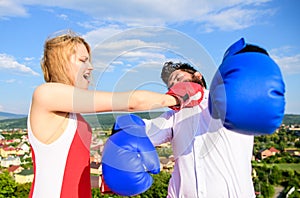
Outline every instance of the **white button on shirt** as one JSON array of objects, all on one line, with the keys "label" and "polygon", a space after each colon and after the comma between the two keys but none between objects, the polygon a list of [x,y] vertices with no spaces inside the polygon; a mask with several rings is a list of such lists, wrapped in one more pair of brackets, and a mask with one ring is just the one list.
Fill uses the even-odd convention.
[{"label": "white button on shirt", "polygon": [[251,163],[253,144],[253,136],[238,133],[228,130],[222,126],[221,120],[216,120],[211,117],[208,110],[208,96],[209,92],[205,90],[205,95],[204,99],[199,106],[183,109],[177,112],[173,111],[169,111],[163,114],[159,117],[151,120],[145,120],[147,133],[152,143],[156,146],[166,142],[171,142],[175,161],[174,171],[169,182],[168,197],[173,198],[229,198],[250,198],[255,197],[251,174],[252,170]]}]

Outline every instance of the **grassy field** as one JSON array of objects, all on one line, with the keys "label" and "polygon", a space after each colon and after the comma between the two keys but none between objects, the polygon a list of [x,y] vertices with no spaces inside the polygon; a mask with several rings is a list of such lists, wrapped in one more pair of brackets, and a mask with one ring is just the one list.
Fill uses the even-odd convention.
[{"label": "grassy field", "polygon": [[[279,166],[277,167],[281,170],[294,170],[300,173],[300,164],[298,163],[282,163],[278,164],[266,164],[267,167],[276,166],[274,165]],[[254,165],[253,163],[253,167],[261,167],[265,165],[261,163],[255,163]]]},{"label": "grassy field", "polygon": [[280,168],[278,169],[285,170],[294,170],[298,172],[300,172],[300,164],[298,163],[281,163],[283,164],[278,164],[276,165]]}]

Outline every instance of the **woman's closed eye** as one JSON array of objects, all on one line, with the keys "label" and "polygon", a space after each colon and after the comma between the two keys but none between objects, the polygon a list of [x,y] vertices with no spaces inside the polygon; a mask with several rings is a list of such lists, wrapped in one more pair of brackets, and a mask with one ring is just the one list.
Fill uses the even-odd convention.
[{"label": "woman's closed eye", "polygon": [[78,60],[81,61],[82,63],[86,63],[88,61],[88,57],[82,57]]}]

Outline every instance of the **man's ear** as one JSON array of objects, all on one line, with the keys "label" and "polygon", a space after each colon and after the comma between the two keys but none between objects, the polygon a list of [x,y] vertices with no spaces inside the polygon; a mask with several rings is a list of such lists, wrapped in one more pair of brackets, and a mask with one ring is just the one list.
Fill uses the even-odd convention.
[{"label": "man's ear", "polygon": [[200,80],[202,79],[202,74],[199,72],[194,72],[196,73],[192,74]]}]

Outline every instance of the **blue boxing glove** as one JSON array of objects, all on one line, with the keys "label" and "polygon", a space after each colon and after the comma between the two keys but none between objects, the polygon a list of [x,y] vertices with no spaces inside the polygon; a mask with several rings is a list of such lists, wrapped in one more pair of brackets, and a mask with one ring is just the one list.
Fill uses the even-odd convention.
[{"label": "blue boxing glove", "polygon": [[284,94],[285,92],[285,87],[280,70],[277,64],[270,58],[265,50],[256,46],[246,44],[244,39],[242,38],[231,46],[226,51],[222,62],[213,78],[210,88],[209,105],[210,112],[213,118],[221,119],[225,127],[232,130],[247,134],[252,134],[256,135],[263,134],[271,134],[281,125],[284,114],[285,102]]},{"label": "blue boxing glove", "polygon": [[107,186],[115,193],[124,196],[133,196],[142,193],[150,188],[153,182],[152,176],[148,173],[156,174],[160,172],[160,163],[158,155],[153,145],[147,136],[145,130],[145,123],[141,118],[132,114],[117,117],[116,121],[113,128],[113,132],[115,132],[107,141],[104,147],[102,159],[102,171],[104,180]]}]

